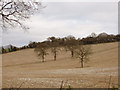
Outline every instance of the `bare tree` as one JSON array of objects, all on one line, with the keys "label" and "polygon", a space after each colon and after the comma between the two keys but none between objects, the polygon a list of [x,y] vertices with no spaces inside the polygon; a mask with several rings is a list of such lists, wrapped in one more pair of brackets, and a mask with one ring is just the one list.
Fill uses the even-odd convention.
[{"label": "bare tree", "polygon": [[53,36],[51,37],[50,37],[47,39],[50,43],[51,54],[52,52],[54,56],[54,61],[56,61],[58,51],[60,50],[59,47],[59,39]]},{"label": "bare tree", "polygon": [[84,61],[85,63],[88,59],[89,61],[89,55],[92,54],[91,47],[89,46],[83,45],[79,45],[81,46],[77,46],[77,49],[75,51],[76,58],[79,58],[80,59],[81,67],[82,69],[84,66]]},{"label": "bare tree", "polygon": [[0,0],[0,24],[2,28],[3,29],[7,29],[5,28],[19,26],[24,29],[28,29],[27,28],[23,23],[24,20],[25,22],[25,20],[30,18],[30,16],[34,14],[38,9],[43,8],[43,7],[40,2],[36,2],[33,0]]},{"label": "bare tree", "polygon": [[51,47],[51,51],[54,55],[54,61],[56,61],[58,51],[58,47]]},{"label": "bare tree", "polygon": [[40,44],[35,48],[35,52],[37,52],[37,55],[41,57],[42,58],[42,62],[46,61],[45,60],[45,56],[49,53],[47,53],[48,45],[46,43],[42,43]]},{"label": "bare tree", "polygon": [[71,57],[74,57],[74,52],[76,48],[76,47],[78,44],[78,42],[74,36],[70,35],[65,38],[66,40],[66,49],[70,51],[71,53]]},{"label": "bare tree", "polygon": [[58,51],[60,50],[58,46],[59,45],[58,42],[52,42],[51,49],[52,54],[53,52],[54,57],[54,61],[56,61]]},{"label": "bare tree", "polygon": [[76,46],[69,45],[65,48],[70,51],[72,59],[74,57],[74,53],[76,48]]}]

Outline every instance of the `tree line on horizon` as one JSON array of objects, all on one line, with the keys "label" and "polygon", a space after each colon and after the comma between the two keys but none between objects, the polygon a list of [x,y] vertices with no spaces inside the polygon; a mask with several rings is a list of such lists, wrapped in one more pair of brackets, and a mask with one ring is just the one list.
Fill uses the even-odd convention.
[{"label": "tree line on horizon", "polygon": [[[92,34],[88,36],[85,38],[81,38],[83,39],[79,38],[77,40],[74,36],[70,35],[66,37],[62,38],[57,38],[53,36],[46,39],[48,40],[41,42],[30,42],[28,45],[24,46],[23,46],[19,48],[15,46],[10,45],[9,49],[8,47],[7,49],[2,46],[1,49],[0,53],[2,54],[10,52],[12,52],[24,49],[31,48],[35,48],[41,44],[45,43],[46,44],[51,47],[60,46],[71,46],[73,43],[73,47],[75,44],[81,45],[94,44],[105,43],[112,42],[116,42],[120,41],[120,34],[116,35],[109,35],[106,33],[101,33],[98,35],[94,33],[90,33]],[[69,47],[69,51],[71,49],[72,56],[73,56],[73,52],[71,47],[70,49]],[[53,53],[54,51],[55,47],[54,49],[53,47]]]}]

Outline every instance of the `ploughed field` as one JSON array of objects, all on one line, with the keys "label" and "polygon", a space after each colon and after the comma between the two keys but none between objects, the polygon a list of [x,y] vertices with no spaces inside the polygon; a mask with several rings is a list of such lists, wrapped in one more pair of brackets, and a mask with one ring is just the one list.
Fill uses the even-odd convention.
[{"label": "ploughed field", "polygon": [[9,53],[5,54],[2,55],[2,80],[2,87],[5,88],[12,88],[10,87],[16,88],[20,87],[21,88],[59,88],[61,85],[62,80],[63,82],[63,88],[66,88],[70,86],[73,88],[99,88],[118,87],[118,42],[114,42],[116,43],[111,43],[97,44],[91,45],[92,50],[93,54],[90,56],[89,61],[84,64],[84,68],[80,68],[80,66],[79,59],[73,58],[71,58],[70,52],[62,51],[59,52],[57,56],[57,60],[55,62],[53,59],[53,54],[49,54],[45,59],[46,61],[43,63],[42,63],[40,58],[38,57],[37,56],[33,49],[27,49]]}]

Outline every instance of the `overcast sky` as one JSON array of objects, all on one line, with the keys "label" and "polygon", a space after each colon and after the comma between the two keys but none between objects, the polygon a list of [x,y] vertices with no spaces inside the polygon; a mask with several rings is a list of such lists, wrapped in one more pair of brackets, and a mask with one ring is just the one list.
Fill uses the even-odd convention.
[{"label": "overcast sky", "polygon": [[109,34],[117,34],[118,32],[118,3],[116,2],[49,2],[45,3],[42,3],[47,7],[43,9],[42,10],[42,11],[31,17],[31,18],[27,23],[27,25],[31,28],[26,32],[23,30],[14,29],[16,30],[10,30],[4,33],[3,32],[2,38],[3,36],[3,45],[6,45],[11,44],[17,46],[22,46],[27,44],[31,41],[42,41],[51,36],[60,37],[64,37],[70,35],[72,35],[78,38],[79,37],[81,38],[89,35],[93,32],[95,32],[97,34],[104,32],[108,33]]}]

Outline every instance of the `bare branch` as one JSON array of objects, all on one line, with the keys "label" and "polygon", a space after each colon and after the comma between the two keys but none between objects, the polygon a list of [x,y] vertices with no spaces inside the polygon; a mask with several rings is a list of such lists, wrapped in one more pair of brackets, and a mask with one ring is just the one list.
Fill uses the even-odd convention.
[{"label": "bare branch", "polygon": [[0,9],[1,12],[7,5],[8,5],[12,3],[12,1],[7,3]]},{"label": "bare branch", "polygon": [[83,63],[87,61],[89,59],[89,55],[93,52],[92,51],[90,46],[82,45],[81,46],[77,46],[76,50],[75,51],[76,58],[79,58],[80,60],[81,66],[83,69]]},{"label": "bare branch", "polygon": [[0,21],[2,25],[0,26],[6,28],[10,26],[11,27],[19,26],[24,29],[26,26],[21,22],[23,21],[30,18],[30,16],[36,12],[38,10],[42,8],[44,8],[41,4],[40,2],[35,2],[32,0],[25,1],[23,0],[4,0],[6,1],[1,0],[0,3]]}]

